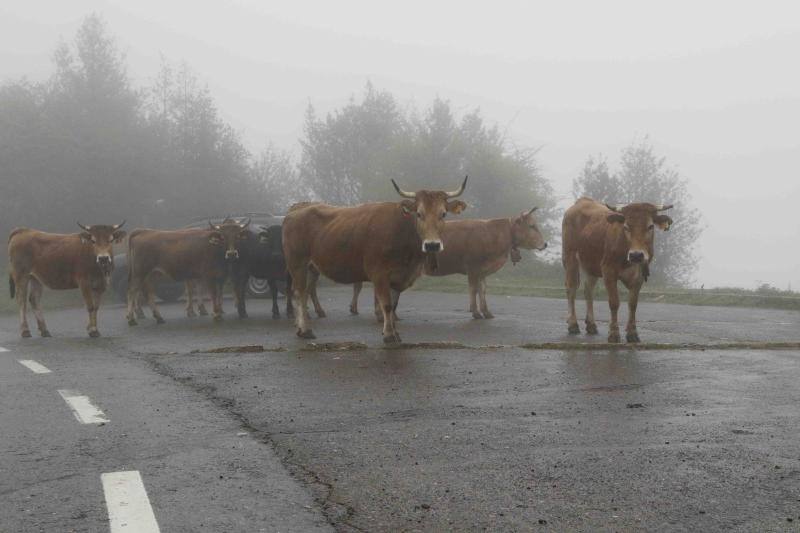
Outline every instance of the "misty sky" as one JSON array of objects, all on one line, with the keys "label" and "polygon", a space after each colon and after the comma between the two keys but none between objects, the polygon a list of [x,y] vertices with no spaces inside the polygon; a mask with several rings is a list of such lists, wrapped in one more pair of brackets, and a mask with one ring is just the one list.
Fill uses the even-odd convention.
[{"label": "misty sky", "polygon": [[543,174],[551,180],[564,205],[570,201],[571,182],[590,154],[606,153],[614,168],[621,148],[640,136],[649,135],[657,150],[690,181],[694,204],[704,213],[706,229],[697,246],[701,260],[697,284],[754,286],[759,282],[800,289],[800,23],[800,4],[793,2],[552,2],[546,5],[523,2],[403,1],[267,2],[76,0],[65,1],[5,0],[0,4],[0,81],[19,78],[44,79],[51,71],[51,54],[59,39],[71,39],[85,14],[101,13],[127,57],[135,83],[150,83],[163,57],[173,62],[185,60],[210,87],[223,116],[241,131],[253,152],[270,142],[297,152],[304,110],[311,101],[321,113],[342,105],[353,93],[360,94],[367,80],[394,93],[403,104],[425,106],[437,95],[450,100],[461,113],[478,107],[520,144],[539,146]]}]

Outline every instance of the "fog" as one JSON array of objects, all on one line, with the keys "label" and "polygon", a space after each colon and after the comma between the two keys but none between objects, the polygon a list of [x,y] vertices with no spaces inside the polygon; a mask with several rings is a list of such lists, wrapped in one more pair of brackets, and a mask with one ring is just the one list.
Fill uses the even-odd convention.
[{"label": "fog", "polygon": [[696,245],[700,261],[695,283],[710,286],[736,285],[750,288],[765,282],[781,288],[800,286],[800,223],[796,207],[800,202],[800,10],[795,3],[670,2],[657,5],[638,2],[560,2],[542,6],[526,2],[465,3],[408,1],[387,6],[377,2],[238,2],[88,1],[4,1],[0,8],[0,82],[19,78],[44,79],[52,70],[51,56],[60,39],[70,40],[86,14],[99,13],[127,57],[130,75],[135,82],[151,83],[163,59],[186,61],[210,89],[222,116],[239,130],[253,153],[271,142],[297,153],[306,107],[311,102],[321,114],[345,104],[353,94],[360,94],[367,81],[394,94],[403,104],[424,106],[437,95],[464,113],[477,107],[487,120],[496,121],[509,138],[522,145],[541,147],[537,156],[542,175],[551,181],[561,207],[570,204],[572,182],[590,155],[605,153],[613,167],[622,149],[636,139],[647,135],[658,152],[688,180],[694,206],[702,212],[705,229]]}]

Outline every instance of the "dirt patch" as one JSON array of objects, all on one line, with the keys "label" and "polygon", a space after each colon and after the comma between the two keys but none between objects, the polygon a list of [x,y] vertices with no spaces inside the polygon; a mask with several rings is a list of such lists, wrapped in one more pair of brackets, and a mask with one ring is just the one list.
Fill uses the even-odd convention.
[{"label": "dirt patch", "polygon": [[265,347],[262,345],[243,345],[241,346],[227,346],[214,348],[200,349],[196,349],[188,352],[192,354],[199,353],[250,353],[273,352],[282,352],[287,350],[282,347]]}]

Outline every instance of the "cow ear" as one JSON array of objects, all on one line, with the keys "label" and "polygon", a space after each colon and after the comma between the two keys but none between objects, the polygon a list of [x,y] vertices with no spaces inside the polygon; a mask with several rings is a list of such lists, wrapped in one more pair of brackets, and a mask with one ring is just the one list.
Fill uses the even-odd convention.
[{"label": "cow ear", "polygon": [[669,216],[665,215],[656,215],[653,219],[655,225],[657,225],[660,229],[664,231],[668,231],[673,223],[673,220]]},{"label": "cow ear", "polygon": [[619,213],[614,212],[607,214],[607,221],[610,223],[624,223],[625,221],[625,216]]},{"label": "cow ear", "polygon": [[400,201],[400,206],[402,211],[404,215],[409,215],[416,210],[416,203],[414,200],[407,199]]},{"label": "cow ear", "polygon": [[93,242],[93,238],[91,234],[87,232],[82,232],[79,234],[81,242],[85,244],[90,244]]},{"label": "cow ear", "polygon": [[112,235],[113,242],[118,243],[122,241],[126,236],[127,235],[126,231],[122,230],[116,230]]},{"label": "cow ear", "polygon": [[217,233],[212,233],[209,238],[209,242],[213,245],[218,245],[222,243],[223,242],[223,238],[221,234]]},{"label": "cow ear", "polygon": [[447,211],[455,214],[459,214],[464,211],[467,207],[466,203],[460,200],[454,200],[447,203]]}]

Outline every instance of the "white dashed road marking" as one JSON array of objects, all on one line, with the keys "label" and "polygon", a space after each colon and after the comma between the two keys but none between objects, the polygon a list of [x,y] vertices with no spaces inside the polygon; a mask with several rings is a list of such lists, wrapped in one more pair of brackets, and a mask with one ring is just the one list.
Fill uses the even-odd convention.
[{"label": "white dashed road marking", "polygon": [[18,360],[18,362],[29,369],[33,372],[37,374],[44,374],[51,373],[51,370],[36,361],[32,360]]},{"label": "white dashed road marking", "polygon": [[9,350],[1,346],[0,347],[0,352],[8,352]]},{"label": "white dashed road marking", "polygon": [[75,416],[78,421],[84,424],[93,424],[108,423],[109,421],[101,410],[93,404],[87,396],[80,395],[77,391],[67,390],[58,390],[58,392],[73,411]]},{"label": "white dashed road marking", "polygon": [[111,533],[159,533],[159,528],[157,523],[139,472],[135,471],[120,471],[122,472],[103,473],[101,477],[110,523]]}]

